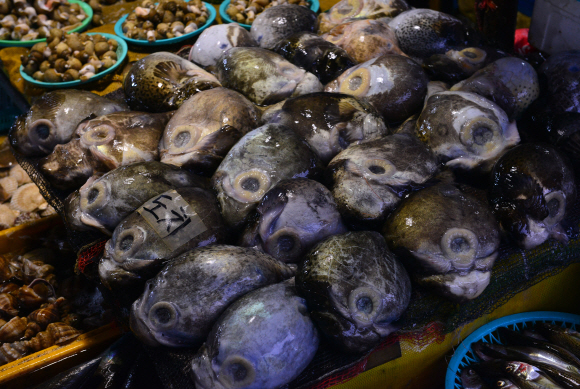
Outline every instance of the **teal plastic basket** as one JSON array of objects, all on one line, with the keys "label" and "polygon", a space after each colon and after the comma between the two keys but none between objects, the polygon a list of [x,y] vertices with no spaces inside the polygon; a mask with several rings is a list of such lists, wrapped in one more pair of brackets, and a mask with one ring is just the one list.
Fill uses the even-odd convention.
[{"label": "teal plastic basket", "polygon": [[537,322],[545,322],[576,330],[576,326],[580,327],[580,316],[576,315],[557,312],[539,312],[524,313],[507,316],[493,321],[481,327],[468,336],[458,347],[449,363],[446,375],[445,386],[446,389],[464,389],[461,380],[461,371],[472,363],[480,362],[479,358],[474,354],[471,348],[471,344],[475,342],[481,341],[494,344],[503,344],[497,332],[497,329],[503,327],[516,331],[522,331],[532,326]]},{"label": "teal plastic basket", "polygon": [[[226,13],[227,8],[230,3],[230,0],[226,0],[222,2],[219,8],[219,12],[223,23],[235,23]],[[320,6],[318,0],[306,0],[311,4],[310,8],[313,12],[318,13]],[[251,25],[239,23],[238,24],[242,27],[248,30],[251,30]]]}]

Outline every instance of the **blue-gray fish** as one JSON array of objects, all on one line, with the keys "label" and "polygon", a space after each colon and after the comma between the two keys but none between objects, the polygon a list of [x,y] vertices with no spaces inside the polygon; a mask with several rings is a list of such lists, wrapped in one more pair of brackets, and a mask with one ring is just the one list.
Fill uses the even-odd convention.
[{"label": "blue-gray fish", "polygon": [[291,381],[301,373],[314,357],[319,343],[317,331],[309,316],[305,300],[297,295],[293,280],[260,289],[247,294],[229,307],[215,324],[206,342],[192,361],[193,378],[198,389],[218,389],[235,388],[242,389],[272,389],[277,388]]}]

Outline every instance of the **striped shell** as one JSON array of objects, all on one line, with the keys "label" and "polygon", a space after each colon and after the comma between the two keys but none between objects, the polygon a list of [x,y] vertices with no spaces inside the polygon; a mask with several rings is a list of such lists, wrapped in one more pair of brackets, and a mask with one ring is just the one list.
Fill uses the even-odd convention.
[{"label": "striped shell", "polygon": [[34,183],[30,183],[24,185],[20,187],[13,193],[12,198],[10,202],[10,206],[13,210],[17,210],[23,212],[31,212],[38,208],[41,204],[45,202],[42,196],[38,187]]}]

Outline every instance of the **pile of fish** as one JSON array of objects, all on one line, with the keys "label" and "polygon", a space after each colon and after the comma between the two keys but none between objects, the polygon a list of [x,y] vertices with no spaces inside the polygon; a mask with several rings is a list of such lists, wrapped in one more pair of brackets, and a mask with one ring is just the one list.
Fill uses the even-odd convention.
[{"label": "pile of fish", "polygon": [[472,352],[479,362],[469,364],[462,369],[461,380],[464,389],[508,388],[512,389],[523,388],[546,388],[555,389],[580,387],[580,333],[570,328],[546,322],[537,322],[532,328],[521,331],[515,331],[505,327],[498,328],[497,332],[501,343],[489,343],[481,341],[471,344]]},{"label": "pile of fish", "polygon": [[[131,328],[140,340],[152,346],[200,348],[191,365],[197,388],[277,387],[294,379],[312,358],[322,337],[344,352],[364,353],[397,329],[397,322],[409,304],[412,288],[428,289],[460,303],[479,297],[490,282],[502,237],[530,250],[552,237],[564,243],[569,239],[566,217],[576,198],[575,177],[566,153],[578,157],[578,146],[559,151],[560,137],[550,144],[520,143],[528,128],[517,123],[529,119],[535,102],[544,98],[554,119],[567,99],[577,99],[579,56],[573,53],[551,59],[536,71],[527,61],[483,46],[476,33],[456,18],[431,10],[411,9],[401,0],[344,0],[317,18],[309,9],[295,5],[269,7],[256,18],[249,33],[237,24],[213,26],[203,32],[191,50],[189,61],[168,52],[156,52],[134,63],[124,81],[126,104],[81,91],[56,91],[45,94],[12,128],[12,147],[32,160],[53,186],[70,194],[64,207],[67,224],[78,231],[98,230],[110,237],[97,270],[104,285],[120,296],[135,296],[130,315]],[[579,140],[571,121],[560,121],[569,125],[566,144]],[[551,83],[564,83],[568,88],[550,88]]]}]

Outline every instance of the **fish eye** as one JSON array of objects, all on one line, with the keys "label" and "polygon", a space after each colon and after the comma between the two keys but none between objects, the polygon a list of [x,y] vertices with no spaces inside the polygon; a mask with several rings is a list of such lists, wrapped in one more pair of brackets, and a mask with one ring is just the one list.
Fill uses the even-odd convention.
[{"label": "fish eye", "polygon": [[549,212],[548,216],[544,219],[544,223],[549,226],[552,226],[561,221],[564,216],[565,212],[566,204],[566,200],[564,194],[560,191],[554,191],[544,196],[544,199]]},{"label": "fish eye", "polygon": [[356,320],[365,324],[371,323],[380,312],[382,304],[382,300],[380,294],[376,291],[367,287],[360,287],[350,292],[348,299],[348,306],[352,316]]},{"label": "fish eye", "polygon": [[99,190],[96,188],[92,188],[89,192],[87,196],[88,203],[91,204],[98,198]]},{"label": "fish eye", "polygon": [[260,188],[260,184],[259,180],[254,177],[248,177],[241,181],[241,187],[245,190],[252,192],[256,192]]},{"label": "fish eye", "polygon": [[463,270],[471,267],[476,257],[478,243],[478,239],[474,232],[465,228],[449,228],[444,234],[441,240],[441,246],[443,253],[453,264],[457,270]]},{"label": "fish eye", "polygon": [[360,297],[356,302],[356,305],[358,310],[367,314],[371,313],[373,309],[373,305],[372,300],[371,298],[367,296],[362,296],[364,297]]},{"label": "fish eye", "polygon": [[381,159],[369,159],[364,162],[364,166],[371,174],[384,177],[390,177],[395,173],[396,169],[389,161]]},{"label": "fish eye", "polygon": [[45,140],[49,137],[50,133],[50,129],[48,125],[44,124],[39,124],[41,125],[36,126],[35,131],[37,135],[40,139]]},{"label": "fish eye", "polygon": [[501,137],[501,129],[499,124],[488,118],[483,116],[478,116],[464,124],[460,132],[460,139],[463,144],[473,149],[472,151],[477,153],[484,152],[490,152],[489,147],[495,148],[499,147],[499,142],[494,141]]},{"label": "fish eye", "polygon": [[119,246],[120,249],[125,252],[129,250],[131,247],[134,241],[134,237],[131,235],[127,235],[120,241]]},{"label": "fish eye", "polygon": [[183,131],[178,133],[175,137],[174,141],[174,145],[179,148],[180,148],[187,144],[191,140],[191,136],[189,132]]},{"label": "fish eye", "polygon": [[371,76],[370,71],[366,68],[360,67],[362,68],[357,69],[350,74],[348,76],[340,85],[340,92],[356,96],[364,96],[368,91],[370,87],[371,81]]},{"label": "fish eye", "polygon": [[238,388],[247,386],[254,382],[256,375],[254,367],[246,358],[237,355],[233,355],[226,358],[220,370],[220,373],[218,379],[224,383],[226,387]]},{"label": "fish eye", "polygon": [[161,327],[168,327],[172,325],[177,321],[178,317],[178,312],[174,304],[166,302],[158,302],[152,306],[149,312],[149,318],[152,323],[156,326]]},{"label": "fish eye", "polygon": [[239,201],[250,202],[259,201],[270,187],[270,183],[271,181],[268,175],[261,171],[254,169],[240,174],[234,179],[233,188],[236,197]]},{"label": "fish eye", "polygon": [[472,131],[473,137],[474,142],[479,145],[483,145],[489,142],[493,139],[493,131],[488,128],[489,127],[483,126],[481,126],[476,128]]},{"label": "fish eye", "polygon": [[145,232],[138,227],[133,227],[122,231],[116,238],[115,249],[115,253],[114,257],[121,258],[125,258],[129,256],[139,249],[139,248],[145,239]]},{"label": "fish eye", "polygon": [[80,207],[83,212],[93,212],[98,210],[107,203],[110,196],[110,187],[106,181],[98,181],[93,183],[93,185],[80,193],[81,197]]}]

